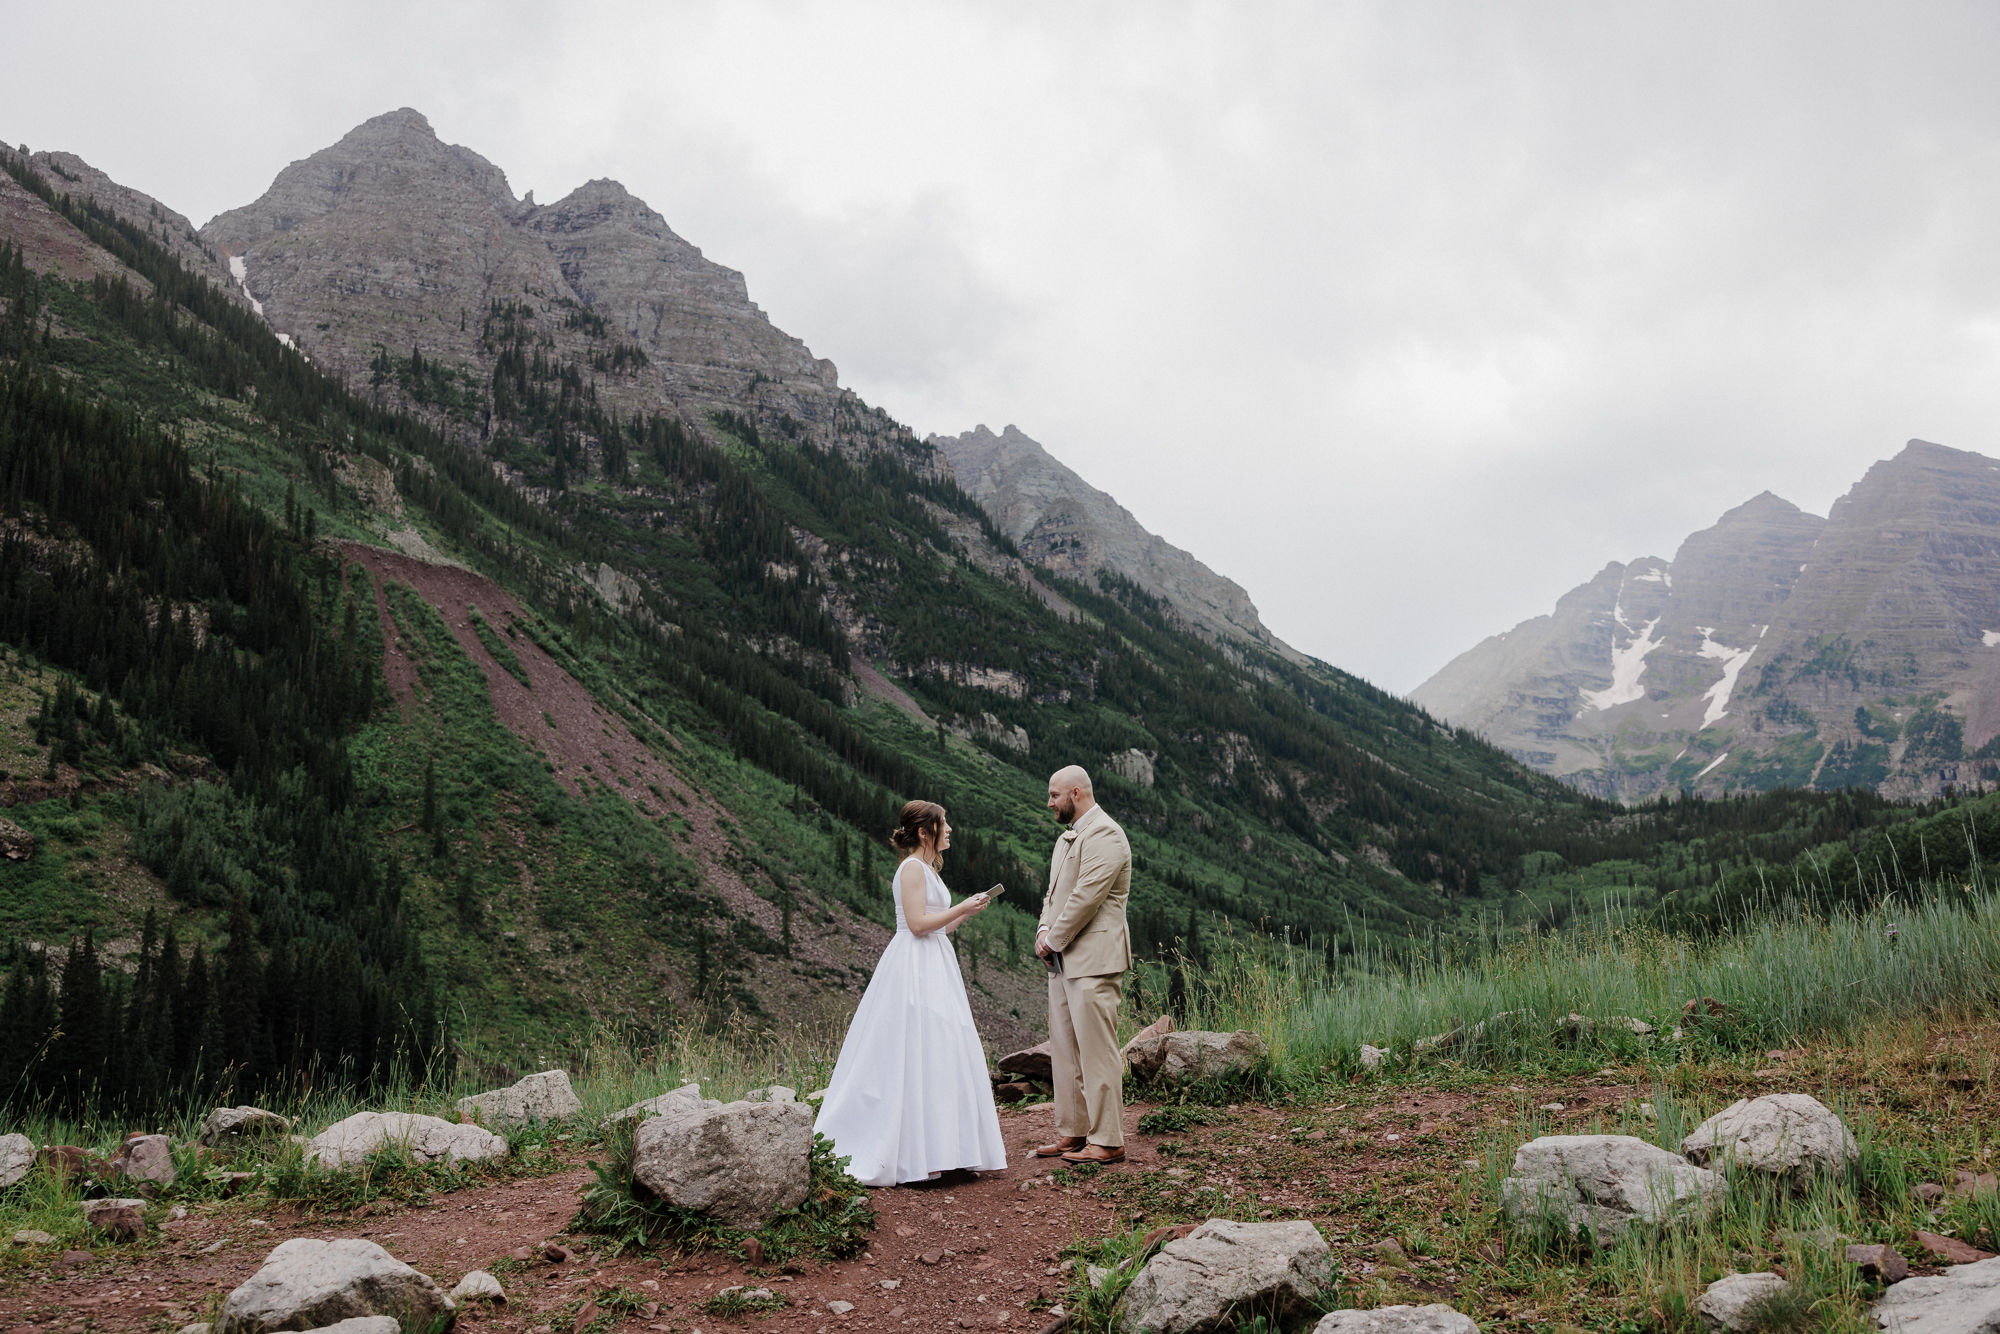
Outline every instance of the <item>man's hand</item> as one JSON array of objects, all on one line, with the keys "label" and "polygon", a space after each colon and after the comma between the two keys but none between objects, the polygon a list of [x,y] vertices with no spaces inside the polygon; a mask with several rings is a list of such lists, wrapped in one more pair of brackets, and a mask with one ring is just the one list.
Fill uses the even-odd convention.
[{"label": "man's hand", "polygon": [[1044,929],[1038,932],[1035,941],[1035,954],[1046,961],[1053,953],[1048,944],[1048,932]]}]

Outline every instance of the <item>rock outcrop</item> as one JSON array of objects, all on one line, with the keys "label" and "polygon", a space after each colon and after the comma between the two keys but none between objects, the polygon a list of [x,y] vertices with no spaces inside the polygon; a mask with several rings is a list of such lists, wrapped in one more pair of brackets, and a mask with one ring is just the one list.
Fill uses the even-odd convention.
[{"label": "rock outcrop", "polygon": [[634,1135],[633,1178],[666,1202],[713,1217],[727,1226],[746,1229],[758,1227],[774,1215],[803,1203],[808,1189],[814,1117],[812,1106],[798,1102],[735,1102],[712,1108],[697,1108],[642,1120]]},{"label": "rock outcrop", "polygon": [[496,309],[532,323],[554,357],[596,370],[597,394],[625,412],[666,410],[699,425],[711,409],[760,411],[798,423],[826,446],[851,443],[888,427],[839,388],[836,368],[780,329],[750,300],[742,274],[713,262],[614,180],[592,180],[551,205],[515,197],[502,170],[469,148],[440,142],[424,115],[406,107],[367,120],[332,145],[286,167],[257,201],[219,215],[202,229],[201,240],[240,263],[246,288],[274,327],[294,338],[316,362],[358,384],[370,384],[378,346],[406,359],[413,348],[445,373],[484,387],[499,355],[484,325]]},{"label": "rock outcrop", "polygon": [[461,1099],[456,1106],[460,1114],[487,1126],[510,1128],[533,1122],[562,1120],[578,1114],[584,1106],[573,1090],[567,1073],[559,1068],[530,1075],[505,1088]]},{"label": "rock outcrop", "polygon": [[406,1330],[423,1331],[455,1313],[455,1305],[433,1280],[395,1258],[376,1243],[360,1239],[323,1240],[296,1237],[274,1247],[257,1273],[223,1299],[213,1334],[266,1334],[280,1330],[315,1330],[357,1317],[394,1317]]},{"label": "rock outcrop", "polygon": [[462,1162],[505,1156],[508,1146],[504,1139],[476,1125],[449,1122],[440,1118],[407,1113],[358,1112],[326,1129],[306,1143],[306,1160],[330,1168],[358,1167],[370,1154],[386,1148],[401,1147],[419,1162]]},{"label": "rock outcrop", "polygon": [[1305,1221],[1255,1223],[1212,1219],[1184,1238],[1167,1243],[1128,1286],[1120,1306],[1119,1329],[1127,1334],[1190,1334],[1222,1328],[1234,1307],[1250,1304],[1278,1325],[1304,1312],[1333,1285],[1333,1264],[1327,1244],[1314,1225]]},{"label": "rock outcrop", "polygon": [[1146,530],[1115,498],[1089,484],[1012,424],[996,435],[982,424],[958,436],[931,435],[927,442],[943,453],[961,487],[973,497],[1030,562],[1063,576],[1091,582],[1100,568],[1122,576],[1163,601],[1195,627],[1215,636],[1253,642],[1300,662],[1304,658],[1265,629],[1247,592],[1185,551]]},{"label": "rock outcrop", "polygon": [[1661,1223],[1685,1213],[1703,1213],[1717,1206],[1728,1191],[1727,1182],[1719,1175],[1636,1137],[1608,1135],[1546,1136],[1522,1145],[1514,1157],[1511,1174],[1502,1182],[1502,1207],[1511,1225],[1524,1231],[1550,1225],[1603,1247],[1616,1242],[1632,1225]]},{"label": "rock outcrop", "polygon": [[1821,1172],[1843,1172],[1859,1155],[1859,1147],[1839,1116],[1806,1094],[1777,1094],[1739,1101],[1705,1121],[1682,1141],[1682,1154],[1695,1164],[1732,1164],[1739,1168],[1802,1180]]},{"label": "rock outcrop", "polygon": [[172,1142],[168,1136],[156,1134],[135,1134],[127,1138],[107,1162],[109,1174],[163,1186],[172,1184],[176,1178],[176,1170],[172,1158]]}]

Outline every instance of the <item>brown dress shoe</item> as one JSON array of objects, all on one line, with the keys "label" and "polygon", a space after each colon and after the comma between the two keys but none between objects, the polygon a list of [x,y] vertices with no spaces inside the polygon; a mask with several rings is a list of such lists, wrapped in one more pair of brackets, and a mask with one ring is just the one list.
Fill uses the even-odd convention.
[{"label": "brown dress shoe", "polygon": [[1073,1151],[1083,1149],[1087,1143],[1086,1137],[1080,1136],[1064,1138],[1052,1143],[1041,1145],[1034,1150],[1035,1156],[1044,1158],[1061,1156]]},{"label": "brown dress shoe", "polygon": [[1124,1162],[1126,1155],[1122,1146],[1105,1146],[1092,1143],[1088,1143],[1076,1150],[1062,1154],[1063,1161],[1080,1164],[1090,1163],[1109,1164]]}]

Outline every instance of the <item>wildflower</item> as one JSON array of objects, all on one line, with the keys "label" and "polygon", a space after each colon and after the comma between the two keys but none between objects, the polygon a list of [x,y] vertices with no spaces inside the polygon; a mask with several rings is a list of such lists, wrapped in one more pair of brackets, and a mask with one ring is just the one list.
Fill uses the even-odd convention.
[{"label": "wildflower", "polygon": [[1890,945],[1894,946],[1899,935],[1899,929],[1897,925],[1892,923],[1887,927],[1887,938]]}]

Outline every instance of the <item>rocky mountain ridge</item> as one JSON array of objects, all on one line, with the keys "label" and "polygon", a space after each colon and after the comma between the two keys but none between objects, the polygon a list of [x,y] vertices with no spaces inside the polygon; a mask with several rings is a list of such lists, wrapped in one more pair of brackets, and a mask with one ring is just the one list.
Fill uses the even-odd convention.
[{"label": "rocky mountain ridge", "polygon": [[242,280],[273,326],[333,373],[382,386],[381,364],[415,355],[433,367],[429,388],[401,384],[408,402],[485,431],[492,425],[477,401],[501,354],[487,319],[499,311],[529,330],[531,347],[590,371],[592,395],[623,413],[671,411],[697,430],[712,410],[746,411],[788,421],[820,444],[866,450],[885,439],[913,445],[908,435],[840,388],[836,367],[775,326],[749,297],[743,274],[711,261],[615,180],[592,180],[551,205],[515,197],[502,170],[468,148],[441,142],[422,113],[405,107],[364,122],[331,146],[284,168],[259,200],[211,219],[200,237],[240,266]]},{"label": "rocky mountain ridge", "polygon": [[1673,558],[1614,563],[1561,599],[1552,615],[1531,619],[1466,651],[1410,694],[1438,717],[1478,731],[1529,763],[1596,793],[1630,799],[1689,786],[1707,792],[1791,786],[1865,786],[1900,795],[1935,793],[1946,785],[1992,781],[2000,726],[2000,461],[1914,439],[1896,457],[1878,463],[1821,519],[1767,492],[1728,512],[1712,527],[1687,537]]},{"label": "rocky mountain ridge", "polygon": [[1115,498],[1087,482],[1011,423],[998,436],[983,424],[957,436],[931,435],[926,442],[943,453],[957,480],[1029,561],[1054,573],[1089,582],[1100,568],[1123,577],[1165,602],[1200,631],[1228,640],[1250,640],[1301,664],[1306,658],[1267,630],[1246,591],[1190,554],[1147,530]]}]

